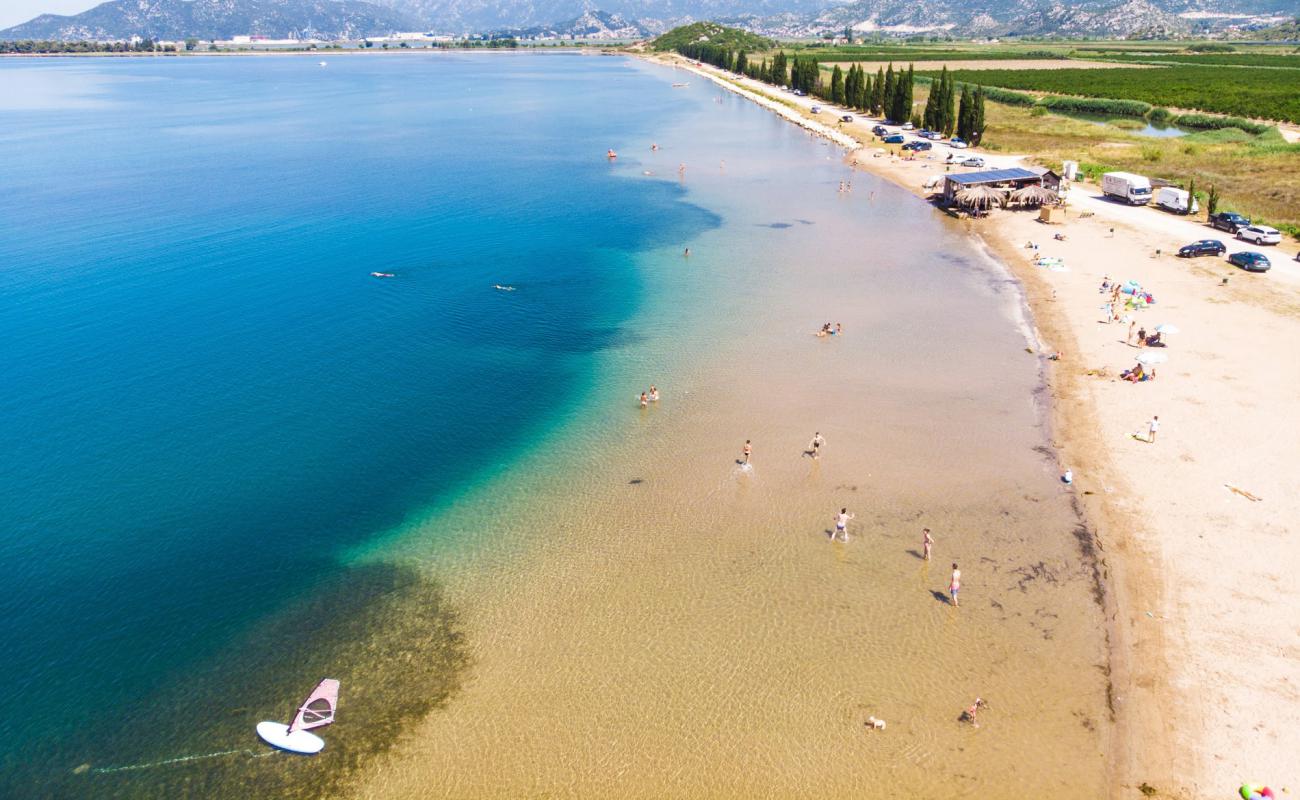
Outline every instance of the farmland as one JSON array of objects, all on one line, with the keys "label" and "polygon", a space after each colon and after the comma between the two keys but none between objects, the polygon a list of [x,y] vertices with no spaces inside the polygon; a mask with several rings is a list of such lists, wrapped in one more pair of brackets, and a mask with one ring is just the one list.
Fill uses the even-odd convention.
[{"label": "farmland", "polygon": [[1253,53],[1201,54],[1174,53],[1164,54],[1124,54],[1107,53],[1096,56],[1110,62],[1156,64],[1157,63],[1168,63],[1200,65],[1300,69],[1300,55]]},{"label": "farmland", "polygon": [[1116,70],[1068,68],[1052,70],[957,70],[953,75],[957,81],[1013,89],[1101,98],[1142,101],[1153,105],[1207,111],[1249,117],[1300,122],[1300,93],[1295,90],[1295,79],[1290,70],[1181,65],[1138,70]]}]

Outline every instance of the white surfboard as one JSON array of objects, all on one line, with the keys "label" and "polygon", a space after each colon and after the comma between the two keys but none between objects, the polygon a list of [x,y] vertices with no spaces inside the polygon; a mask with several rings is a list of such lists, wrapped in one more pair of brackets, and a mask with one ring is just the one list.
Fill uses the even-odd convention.
[{"label": "white surfboard", "polygon": [[262,721],[255,727],[259,737],[269,744],[280,749],[301,754],[313,755],[320,752],[325,746],[324,740],[307,730],[328,725],[334,721],[340,682],[334,679],[323,679],[298,709],[291,723],[287,725],[272,721]]},{"label": "white surfboard", "polygon": [[308,731],[302,730],[289,731],[289,726],[282,723],[267,721],[262,721],[256,727],[256,731],[261,739],[274,747],[296,753],[312,755],[320,752],[325,746],[324,740]]}]

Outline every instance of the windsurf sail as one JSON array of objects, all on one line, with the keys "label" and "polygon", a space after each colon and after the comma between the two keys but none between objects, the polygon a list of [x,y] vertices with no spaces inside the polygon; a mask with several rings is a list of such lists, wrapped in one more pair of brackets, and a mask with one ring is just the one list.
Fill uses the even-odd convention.
[{"label": "windsurf sail", "polygon": [[299,730],[307,730],[327,725],[334,721],[340,684],[337,679],[324,679],[315,688],[299,708],[295,717],[288,727],[286,733],[292,733]]}]

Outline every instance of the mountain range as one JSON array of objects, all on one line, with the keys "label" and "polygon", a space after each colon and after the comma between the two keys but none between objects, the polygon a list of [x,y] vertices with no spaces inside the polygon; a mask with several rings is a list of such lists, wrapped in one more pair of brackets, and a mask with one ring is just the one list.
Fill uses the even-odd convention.
[{"label": "mountain range", "polygon": [[502,32],[520,36],[631,38],[656,34],[676,25],[703,19],[722,21],[772,36],[815,36],[848,28],[864,33],[933,33],[967,36],[1043,35],[1155,37],[1184,34],[1233,21],[1257,20],[1261,26],[1295,14],[1297,0],[838,0],[600,0],[599,8],[589,0],[187,0],[113,0],[74,16],[45,15],[0,32],[0,39],[124,39],[135,35],[157,39],[225,39],[245,33],[276,38],[354,38],[417,30],[454,34]]}]

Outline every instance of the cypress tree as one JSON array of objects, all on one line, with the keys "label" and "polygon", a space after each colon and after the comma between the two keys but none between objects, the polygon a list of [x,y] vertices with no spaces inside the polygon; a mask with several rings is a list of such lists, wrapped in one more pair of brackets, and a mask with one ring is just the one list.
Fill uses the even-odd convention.
[{"label": "cypress tree", "polygon": [[882,113],[885,94],[886,83],[887,83],[883,69],[879,68],[877,74],[872,86],[872,92],[871,111],[874,113]]},{"label": "cypress tree", "polygon": [[922,121],[924,129],[933,130],[938,129],[939,124],[936,120],[939,106],[939,102],[942,92],[942,79],[936,81],[932,81],[930,85],[930,89],[922,117]]},{"label": "cypress tree", "polygon": [[742,49],[736,56],[734,69],[732,71],[739,74],[745,74],[747,66],[747,55]]},{"label": "cypress tree", "polygon": [[969,86],[963,88],[957,117],[956,130],[958,137],[970,141],[971,137],[973,110],[973,101]]},{"label": "cypress tree", "polygon": [[859,67],[858,76],[858,88],[857,107],[864,112],[869,111],[871,103],[871,79],[865,72],[865,68]]},{"label": "cypress tree", "polygon": [[894,100],[896,93],[896,78],[893,72],[891,63],[885,73],[884,85],[882,92],[882,104],[881,111],[887,119],[893,120]]},{"label": "cypress tree", "polygon": [[979,87],[976,91],[973,98],[974,102],[971,125],[972,144],[979,144],[982,139],[985,128],[985,95],[983,87]]},{"label": "cypress tree", "polygon": [[956,126],[955,95],[955,89],[954,80],[951,75],[947,75],[944,84],[943,97],[941,103],[941,121],[942,131],[945,136],[951,136]]},{"label": "cypress tree", "polygon": [[831,96],[831,101],[836,104],[844,104],[845,100],[845,90],[843,73],[839,65],[835,65],[832,73],[830,90]]}]

